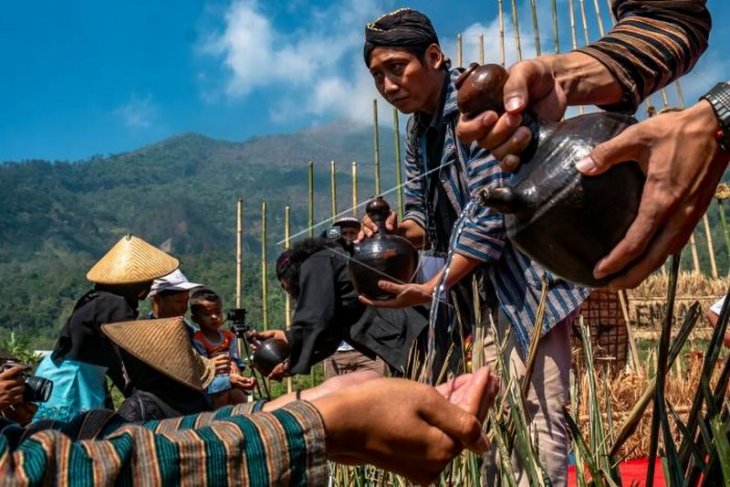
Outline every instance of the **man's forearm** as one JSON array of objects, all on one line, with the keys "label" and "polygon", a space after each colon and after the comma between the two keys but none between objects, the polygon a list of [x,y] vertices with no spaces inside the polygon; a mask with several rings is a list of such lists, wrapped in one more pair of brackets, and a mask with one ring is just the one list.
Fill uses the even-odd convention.
[{"label": "man's forearm", "polygon": [[425,230],[419,224],[412,220],[403,220],[398,226],[398,234],[408,239],[416,248],[421,249],[425,248],[427,246],[428,242],[427,236]]}]

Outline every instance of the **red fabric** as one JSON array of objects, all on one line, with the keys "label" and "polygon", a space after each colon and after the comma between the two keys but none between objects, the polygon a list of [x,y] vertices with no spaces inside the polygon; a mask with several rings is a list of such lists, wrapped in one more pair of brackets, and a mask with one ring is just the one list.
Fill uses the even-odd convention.
[{"label": "red fabric", "polygon": [[[619,464],[619,468],[621,479],[623,485],[636,485],[640,487],[646,486],[646,476],[648,468],[648,458],[643,458],[623,462]],[[663,469],[661,459],[657,458],[655,463],[654,482],[654,487],[665,487],[665,483],[663,475]],[[575,465],[570,465],[568,473],[568,486],[573,487],[577,486]]]}]

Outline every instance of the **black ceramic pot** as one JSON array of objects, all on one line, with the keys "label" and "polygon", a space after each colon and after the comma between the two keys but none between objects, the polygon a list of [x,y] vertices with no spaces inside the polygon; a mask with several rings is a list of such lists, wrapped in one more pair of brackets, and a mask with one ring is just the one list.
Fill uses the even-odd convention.
[{"label": "black ceramic pot", "polygon": [[388,280],[398,283],[409,283],[413,277],[418,263],[418,254],[416,249],[406,238],[388,233],[385,227],[385,221],[391,211],[387,202],[380,196],[367,203],[366,211],[371,219],[378,227],[378,231],[373,237],[365,239],[359,244],[354,246],[353,255],[349,262],[349,272],[354,285],[359,294],[378,300],[388,299],[394,297],[378,287],[378,280]]},{"label": "black ceramic pot", "polygon": [[289,357],[289,347],[287,342],[283,340],[272,338],[261,341],[255,341],[256,349],[252,355],[251,360],[254,365],[264,376],[268,376],[275,367]]},{"label": "black ceramic pot", "polygon": [[[577,171],[575,164],[599,144],[614,137],[636,122],[634,118],[616,113],[601,112],[583,115],[557,123],[542,121],[526,115],[523,119],[533,132],[533,138],[529,147],[521,156],[521,166],[511,179],[509,186],[481,190],[481,202],[504,213],[508,236],[519,249],[557,275],[573,282],[598,288],[611,280],[612,275],[600,280],[593,278],[593,269],[600,259],[606,256],[624,236],[637,214],[645,178],[637,163],[631,162],[618,165],[599,176],[586,177]],[[466,88],[465,95],[470,95],[469,114],[473,116],[483,110],[473,102],[476,97],[491,98],[484,103],[490,109],[501,107],[502,93],[505,77],[494,75],[485,78],[500,80],[501,84],[492,82],[489,90],[469,85],[469,78],[481,70],[503,70],[500,65],[488,65],[470,69],[462,75],[460,93]],[[477,83],[484,75],[473,78]]]}]

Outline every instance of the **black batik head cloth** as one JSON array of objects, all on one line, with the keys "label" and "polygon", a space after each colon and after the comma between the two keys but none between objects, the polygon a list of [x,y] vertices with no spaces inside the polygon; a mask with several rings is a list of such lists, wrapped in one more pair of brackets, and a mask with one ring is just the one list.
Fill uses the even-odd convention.
[{"label": "black batik head cloth", "polygon": [[369,59],[372,52],[376,47],[409,47],[424,51],[432,44],[439,44],[438,38],[431,22],[424,14],[409,8],[401,8],[386,14],[365,26],[365,42],[363,51],[365,63],[369,66]]}]

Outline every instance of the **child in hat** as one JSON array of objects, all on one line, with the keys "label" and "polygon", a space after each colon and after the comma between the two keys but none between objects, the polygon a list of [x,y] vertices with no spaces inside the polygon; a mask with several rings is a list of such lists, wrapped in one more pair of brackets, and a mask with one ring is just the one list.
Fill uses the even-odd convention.
[{"label": "child in hat", "polygon": [[47,402],[41,404],[33,420],[46,418],[67,421],[83,411],[112,406],[104,378],[108,376],[119,390],[126,392],[122,364],[116,349],[100,330],[101,324],[136,319],[138,314],[138,302],[146,297],[154,279],[167,275],[179,267],[178,260],[137,237],[127,235],[114,245],[87,273],[87,278],[95,286],[80,298],[63,328],[51,354],[45,357],[39,366],[36,375],[53,381],[54,385],[51,396]]},{"label": "child in hat", "polygon": [[190,300],[191,318],[201,328],[193,333],[193,346],[202,356],[213,359],[222,355],[228,357],[230,361],[230,368],[219,371],[208,388],[208,392],[212,397],[215,408],[246,402],[246,391],[252,390],[255,385],[255,379],[242,376],[241,371],[244,366],[238,352],[236,336],[229,330],[221,328],[223,321],[223,306],[222,299],[216,293],[209,289],[201,289],[193,293]]}]

